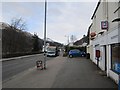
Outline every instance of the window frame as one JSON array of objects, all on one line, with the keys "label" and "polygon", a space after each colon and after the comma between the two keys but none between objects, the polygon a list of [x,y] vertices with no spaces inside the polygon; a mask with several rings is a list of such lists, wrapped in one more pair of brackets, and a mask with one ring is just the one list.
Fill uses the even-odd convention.
[{"label": "window frame", "polygon": [[117,74],[120,74],[120,72],[117,72],[115,69],[114,71],[113,65],[113,61],[112,56],[113,52],[112,51],[112,47],[113,45],[118,44],[120,45],[120,43],[115,43],[110,45],[111,47],[111,70]]}]

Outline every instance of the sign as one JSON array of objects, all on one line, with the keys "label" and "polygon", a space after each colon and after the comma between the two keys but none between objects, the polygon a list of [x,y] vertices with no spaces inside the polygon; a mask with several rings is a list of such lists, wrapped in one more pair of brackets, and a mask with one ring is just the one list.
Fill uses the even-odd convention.
[{"label": "sign", "polygon": [[108,21],[101,21],[101,29],[108,29]]},{"label": "sign", "polygon": [[96,33],[95,32],[91,32],[90,35],[92,37],[96,36]]},{"label": "sign", "polygon": [[100,58],[100,50],[96,50],[96,57],[99,58]]}]

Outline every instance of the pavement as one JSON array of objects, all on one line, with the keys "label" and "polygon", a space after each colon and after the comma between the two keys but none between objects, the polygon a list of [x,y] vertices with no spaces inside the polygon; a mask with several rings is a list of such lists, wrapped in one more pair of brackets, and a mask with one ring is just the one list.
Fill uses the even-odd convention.
[{"label": "pavement", "polygon": [[45,70],[39,70],[35,68],[37,67],[30,68],[30,69],[23,72],[12,77],[10,80],[3,82],[3,88],[116,88],[116,90],[118,86],[116,85],[114,81],[113,81],[109,78],[104,75],[104,76],[100,74],[101,70],[93,63],[88,59],[82,58],[71,58],[59,56],[53,59],[54,60],[47,61],[47,69]]}]

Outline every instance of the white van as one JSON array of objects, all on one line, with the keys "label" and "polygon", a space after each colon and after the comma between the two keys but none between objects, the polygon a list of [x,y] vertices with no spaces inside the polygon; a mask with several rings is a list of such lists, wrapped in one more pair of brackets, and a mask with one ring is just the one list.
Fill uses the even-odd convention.
[{"label": "white van", "polygon": [[47,56],[56,56],[56,46],[48,46],[47,49],[47,54],[46,52]]}]

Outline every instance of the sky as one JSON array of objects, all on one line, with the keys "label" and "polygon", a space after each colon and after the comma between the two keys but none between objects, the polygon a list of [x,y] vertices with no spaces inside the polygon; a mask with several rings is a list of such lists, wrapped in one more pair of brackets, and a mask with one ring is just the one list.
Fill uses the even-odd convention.
[{"label": "sky", "polygon": [[[53,0],[47,2],[47,37],[51,39],[61,43],[66,44],[68,39],[68,36],[74,35],[76,38],[78,40],[84,36],[82,35],[87,35],[87,30],[91,23],[91,18],[98,2],[95,0],[90,1],[90,0],[83,2],[80,0],[69,1],[61,0]],[[2,2],[2,19],[0,19],[3,22],[10,24],[12,19],[15,18],[22,18],[26,23],[27,30],[25,31],[32,33],[32,34],[37,33],[38,37],[43,39],[44,37],[44,2],[43,0],[41,1],[29,1],[27,0],[25,3],[23,0],[19,1],[9,0],[5,0],[7,1]]]}]

